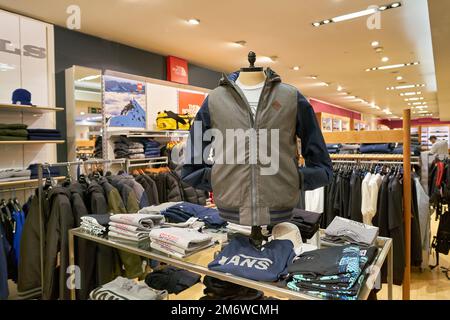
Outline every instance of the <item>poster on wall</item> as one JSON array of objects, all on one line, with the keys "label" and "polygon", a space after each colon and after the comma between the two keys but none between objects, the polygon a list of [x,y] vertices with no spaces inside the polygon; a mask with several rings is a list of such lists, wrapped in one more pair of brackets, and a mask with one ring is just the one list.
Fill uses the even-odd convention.
[{"label": "poster on wall", "polygon": [[144,83],[127,79],[110,76],[105,76],[104,108],[106,123],[108,127],[121,127],[146,129],[146,87]]},{"label": "poster on wall", "polygon": [[206,97],[205,93],[201,93],[189,91],[178,91],[178,114],[188,114],[194,117],[198,112]]}]

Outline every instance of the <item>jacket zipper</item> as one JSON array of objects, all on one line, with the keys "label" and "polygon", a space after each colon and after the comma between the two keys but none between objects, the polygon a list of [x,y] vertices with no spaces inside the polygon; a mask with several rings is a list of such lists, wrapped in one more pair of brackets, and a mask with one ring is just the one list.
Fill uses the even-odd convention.
[{"label": "jacket zipper", "polygon": [[[232,87],[238,94],[241,99],[244,103],[248,110],[250,122],[252,129],[255,130],[256,135],[257,139],[256,143],[258,144],[258,134],[256,130],[257,128],[257,124],[258,116],[261,105],[263,98],[266,94],[267,88],[268,88],[269,78],[266,78],[263,88],[261,92],[255,113],[254,120],[251,108],[244,94],[240,92],[242,90],[238,90],[235,84],[230,81]],[[257,221],[256,210],[257,202],[256,173],[256,168],[257,164],[251,164],[251,193],[252,203],[251,207],[252,215],[252,222]],[[258,157],[255,158],[258,159]]]}]

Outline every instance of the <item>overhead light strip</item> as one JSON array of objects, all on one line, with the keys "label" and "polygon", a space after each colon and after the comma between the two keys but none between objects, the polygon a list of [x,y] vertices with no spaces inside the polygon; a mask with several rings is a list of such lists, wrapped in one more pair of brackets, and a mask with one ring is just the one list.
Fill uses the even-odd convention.
[{"label": "overhead light strip", "polygon": [[424,87],[427,86],[424,84],[415,84],[411,85],[405,85],[397,86],[387,87],[386,90],[399,90],[408,89]]},{"label": "overhead light strip", "polygon": [[412,62],[410,63],[396,64],[392,65],[380,66],[366,69],[367,72],[374,71],[385,70],[401,68],[411,66],[415,66],[420,64],[420,62]]},{"label": "overhead light strip", "polygon": [[386,11],[386,10],[398,8],[402,6],[402,2],[396,2],[389,4],[376,7],[377,6],[369,7],[368,9],[339,16],[330,19],[326,19],[321,21],[312,23],[313,27],[318,27],[332,23],[337,23],[341,22],[355,19],[360,18],[366,16],[372,15],[376,13]]}]

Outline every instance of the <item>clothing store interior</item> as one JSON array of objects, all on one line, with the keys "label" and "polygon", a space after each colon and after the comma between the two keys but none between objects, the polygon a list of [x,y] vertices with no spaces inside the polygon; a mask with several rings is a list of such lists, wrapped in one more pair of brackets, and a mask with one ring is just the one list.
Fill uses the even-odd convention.
[{"label": "clothing store interior", "polygon": [[307,1],[232,0],[224,1],[190,0],[177,1],[121,0],[0,0],[0,300],[228,300],[441,300],[450,299],[450,159],[450,1],[435,0]]}]

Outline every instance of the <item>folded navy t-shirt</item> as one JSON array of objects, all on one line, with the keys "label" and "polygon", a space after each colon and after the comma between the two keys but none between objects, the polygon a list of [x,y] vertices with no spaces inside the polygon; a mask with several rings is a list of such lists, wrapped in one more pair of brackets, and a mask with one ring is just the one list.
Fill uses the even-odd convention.
[{"label": "folded navy t-shirt", "polygon": [[265,281],[270,282],[279,280],[283,276],[287,275],[287,267],[292,261],[295,255],[292,242],[289,240],[274,240],[266,244],[260,250],[251,243],[249,238],[241,237],[238,236],[229,243],[216,258],[215,260],[208,265],[209,269],[231,274],[245,278],[258,281]]}]

